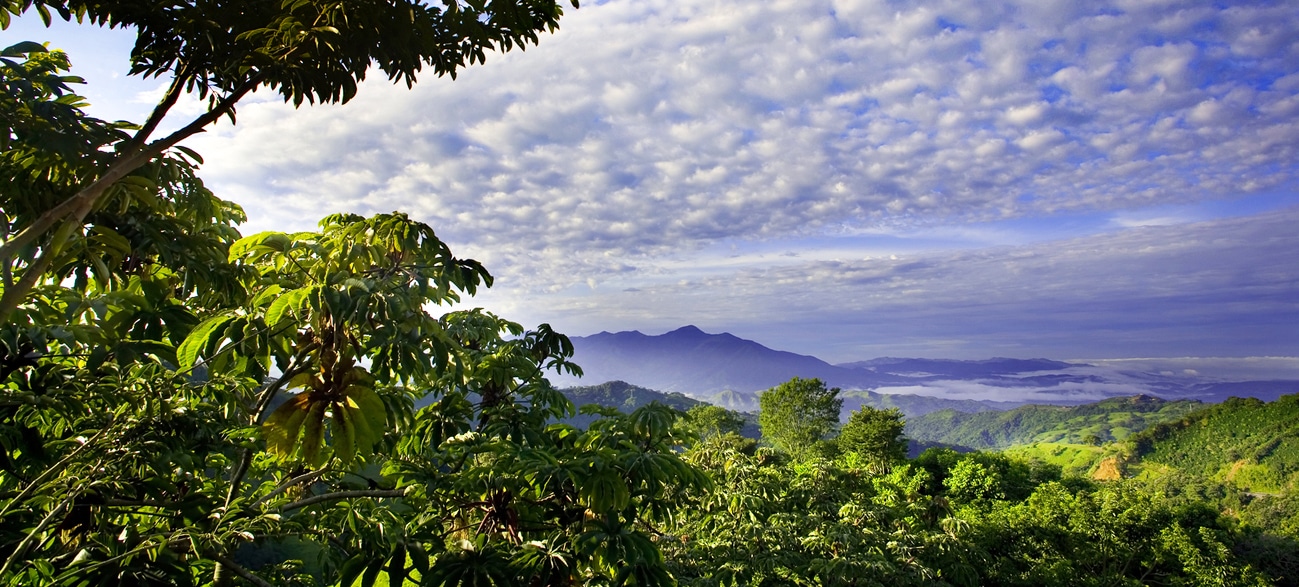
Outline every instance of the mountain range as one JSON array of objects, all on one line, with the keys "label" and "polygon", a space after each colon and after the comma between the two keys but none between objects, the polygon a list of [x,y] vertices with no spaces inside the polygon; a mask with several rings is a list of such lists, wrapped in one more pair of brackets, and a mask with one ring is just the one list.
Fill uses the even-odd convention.
[{"label": "mountain range", "polygon": [[[1117,368],[1113,366],[1038,358],[994,358],[983,360],[962,360],[883,357],[834,365],[812,356],[777,350],[727,333],[709,334],[694,326],[687,326],[659,335],[647,335],[637,331],[607,332],[572,338],[575,349],[574,361],[586,372],[582,379],[559,375],[551,379],[558,386],[592,385],[616,380],[659,391],[674,392],[739,410],[756,410],[756,393],[795,377],[816,378],[844,390],[845,406],[893,404],[914,415],[947,408],[963,411],[1003,410],[1026,404],[1076,405],[1116,397],[1145,394],[1165,398],[1218,402],[1231,396],[1256,397],[1267,400],[1299,391],[1299,380],[1222,379],[1198,375],[1192,371],[1152,371]],[[937,400],[925,403],[904,396],[920,396]]]}]

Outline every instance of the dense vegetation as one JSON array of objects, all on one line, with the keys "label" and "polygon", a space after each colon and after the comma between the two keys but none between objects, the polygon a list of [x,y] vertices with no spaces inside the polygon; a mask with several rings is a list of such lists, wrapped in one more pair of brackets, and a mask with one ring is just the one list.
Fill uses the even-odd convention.
[{"label": "dense vegetation", "polygon": [[[177,143],[232,111],[244,94],[264,85],[291,101],[347,102],[372,64],[396,80],[410,81],[422,65],[444,74],[483,59],[483,51],[527,44],[555,25],[559,6],[545,0],[451,3],[446,9],[417,2],[318,3],[306,0],[215,11],[202,3],[153,12],[133,3],[5,2],[0,24],[27,10],[137,28],[134,72],[172,77],[168,93],[145,124],[106,122],[85,115],[66,56],[30,42],[5,47],[0,64],[0,194],[3,198],[0,269],[0,583],[7,585],[600,585],[1294,585],[1298,576],[1292,397],[1271,407],[1240,401],[1137,436],[1112,454],[1134,468],[1149,460],[1140,478],[1101,482],[1063,475],[1059,466],[992,453],[931,450],[910,461],[903,456],[903,412],[860,406],[839,426],[844,397],[815,380],[796,379],[762,394],[761,442],[738,435],[746,420],[716,406],[586,408],[583,428],[567,423],[578,411],[544,377],[548,371],[578,372],[570,340],[543,324],[531,329],[481,310],[433,312],[491,285],[491,274],[474,260],[456,258],[430,227],[400,214],[327,216],[316,232],[239,234],[242,210],[210,193],[196,173],[202,159]],[[167,138],[151,139],[182,91],[211,97],[208,111]],[[1242,478],[1215,458],[1267,468],[1276,495],[1253,495],[1221,481]],[[1188,457],[1207,449],[1226,457]]]},{"label": "dense vegetation", "polygon": [[[1005,584],[1010,585],[1147,584],[1152,585],[1299,584],[1299,500],[1293,495],[1299,479],[1282,474],[1299,461],[1289,451],[1298,418],[1295,395],[1267,405],[1255,400],[1235,400],[1212,406],[1137,396],[1072,407],[1037,406],[1010,414],[970,414],[1023,432],[1017,445],[1000,454],[933,449],[909,461],[900,456],[902,425],[897,413],[866,408],[855,411],[839,432],[805,436],[808,450],[790,452],[717,432],[717,426],[693,426],[713,431],[686,452],[687,459],[709,473],[716,487],[694,496],[665,535],[667,560],[682,584]],[[1231,455],[1258,455],[1268,479],[1284,479],[1268,493],[1239,482],[1250,470]],[[1134,429],[1156,418],[1164,422],[1121,441],[1087,438],[1118,426]],[[784,387],[825,404],[821,390],[800,379]],[[684,426],[710,415],[694,405]],[[785,414],[816,413],[795,403]],[[891,435],[893,444],[880,444],[878,438]]]},{"label": "dense vegetation", "polygon": [[[0,585],[55,585],[404,584],[671,584],[650,529],[669,521],[680,491],[707,488],[709,479],[681,458],[677,413],[664,406],[602,415],[583,430],[553,421],[574,415],[574,407],[542,377],[549,370],[576,373],[570,341],[545,325],[530,329],[480,310],[430,313],[490,285],[493,277],[475,261],[455,257],[430,227],[399,214],[326,216],[316,232],[239,234],[243,211],[211,193],[196,174],[200,156],[176,144],[232,110],[244,94],[264,85],[293,101],[346,102],[373,64],[395,80],[411,81],[423,65],[442,75],[483,59],[483,51],[529,44],[555,25],[559,5],[543,0],[459,4],[449,9],[417,2],[250,3],[245,10],[185,3],[157,11],[132,3],[71,3],[9,1],[0,6],[0,27],[25,10],[137,29],[132,72],[172,78],[168,92],[145,124],[100,121],[85,114],[66,55],[29,41],[6,47],[0,60],[0,239]],[[185,90],[211,98],[208,111],[161,140],[150,137]]]},{"label": "dense vegetation", "polygon": [[1249,491],[1274,493],[1299,485],[1299,395],[1289,395],[1269,403],[1254,399],[1235,398],[1193,413],[1179,420],[1156,425],[1132,438],[1132,449],[1142,462],[1176,469],[1192,475],[1229,483]]},{"label": "dense vegetation", "polygon": [[913,439],[981,450],[992,450],[1033,443],[1054,443],[1095,445],[1116,440],[1122,440],[1155,424],[1176,420],[1204,406],[1198,401],[1168,401],[1149,396],[1133,396],[1109,399],[1079,406],[1059,406],[1029,405],[1005,411],[964,412],[948,409],[908,418],[906,434]]}]

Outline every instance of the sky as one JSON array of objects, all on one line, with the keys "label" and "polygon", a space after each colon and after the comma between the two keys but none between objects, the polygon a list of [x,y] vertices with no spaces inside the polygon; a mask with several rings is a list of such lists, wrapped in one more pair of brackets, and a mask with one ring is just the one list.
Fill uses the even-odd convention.
[{"label": "sky", "polygon": [[[497,279],[494,288],[471,302],[529,326],[545,322],[570,335],[635,329],[653,335],[691,324],[834,362],[893,356],[949,358],[1026,357],[1073,358],[1296,357],[1299,349],[1299,2],[1117,1],[609,0],[567,9],[558,32],[525,51],[493,56],[452,79],[425,76],[412,90],[374,78],[349,105],[291,108],[266,91],[242,101],[236,125],[223,124],[186,143],[207,159],[201,174],[218,195],[242,204],[251,217],[243,232],[310,229],[326,213],[406,211],[432,226],[457,254],[482,260]],[[26,16],[0,35],[5,45],[30,38],[67,49],[97,117],[142,121],[165,82],[126,77],[131,34],[72,25],[47,30]],[[176,114],[193,117],[203,106],[190,101]]]}]

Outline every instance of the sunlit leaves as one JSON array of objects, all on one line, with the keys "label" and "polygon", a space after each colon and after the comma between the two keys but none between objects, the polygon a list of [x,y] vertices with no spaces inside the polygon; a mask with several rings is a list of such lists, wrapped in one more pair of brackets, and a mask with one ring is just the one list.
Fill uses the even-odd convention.
[{"label": "sunlit leaves", "polygon": [[329,432],[329,448],[342,466],[350,465],[355,456],[367,457],[388,429],[386,407],[374,390],[362,385],[351,385],[340,399],[321,397],[307,389],[293,395],[273,412],[262,425],[268,449],[272,454],[287,460],[298,456],[308,464],[317,467],[321,465],[325,456],[322,450],[326,443],[325,432]]}]

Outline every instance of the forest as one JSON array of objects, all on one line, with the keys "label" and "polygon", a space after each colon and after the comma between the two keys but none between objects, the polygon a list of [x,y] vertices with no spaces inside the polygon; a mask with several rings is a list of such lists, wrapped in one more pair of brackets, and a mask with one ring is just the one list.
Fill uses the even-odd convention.
[{"label": "forest", "polygon": [[[1108,481],[1071,473],[1043,458],[936,448],[909,460],[900,412],[862,408],[840,425],[840,391],[798,378],[762,394],[758,441],[738,434],[753,422],[713,405],[577,406],[547,381],[547,373],[580,373],[570,340],[544,323],[530,328],[483,310],[447,310],[493,284],[493,275],[477,261],[456,257],[431,227],[400,213],[327,215],[312,232],[240,234],[244,211],[208,190],[198,173],[202,157],[179,143],[234,111],[240,98],[263,86],[295,104],[347,102],[369,71],[411,84],[424,66],[446,76],[495,52],[532,44],[558,24],[560,4],[544,0],[448,3],[286,1],[248,4],[241,12],[182,3],[161,11],[131,2],[8,0],[0,12],[0,27],[22,13],[137,29],[131,73],[170,80],[169,88],[145,122],[103,121],[88,115],[67,55],[37,42],[13,43],[0,55],[0,171],[4,221],[0,226],[0,583],[8,585],[431,585],[1299,585],[1299,502],[1295,501],[1297,397],[1268,404],[1243,400],[1194,411],[1104,444],[1098,465],[1119,471]],[[186,91],[208,99],[208,111],[181,125],[162,124]]]}]

